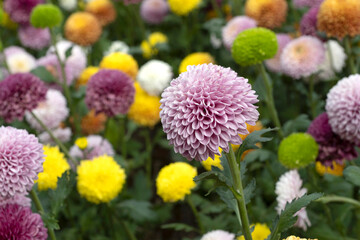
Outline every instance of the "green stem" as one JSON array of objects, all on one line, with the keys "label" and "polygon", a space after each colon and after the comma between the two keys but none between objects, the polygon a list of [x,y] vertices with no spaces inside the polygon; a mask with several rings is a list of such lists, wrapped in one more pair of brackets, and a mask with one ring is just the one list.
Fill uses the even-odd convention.
[{"label": "green stem", "polygon": [[[36,208],[40,215],[44,214],[45,212],[43,207],[35,191],[32,189],[30,192],[31,197],[34,203]],[[51,240],[56,240],[56,237],[53,229],[47,226],[49,236]]]},{"label": "green stem", "polygon": [[275,105],[273,95],[273,89],[271,81],[269,76],[266,71],[264,66],[262,62],[261,64],[258,65],[259,71],[261,72],[265,87],[266,87],[266,98],[271,117],[275,125],[278,129],[278,133],[281,139],[285,138],[282,130],[280,121],[278,115]]},{"label": "green stem", "polygon": [[75,167],[79,163],[70,155],[68,150],[62,143],[59,139],[55,137],[50,129],[33,113],[35,112],[30,111],[30,113],[32,116],[40,125],[50,136],[60,148],[73,163]]},{"label": "green stem", "polygon": [[120,129],[120,134],[119,132],[120,138],[120,149],[122,156],[124,160],[127,158],[127,153],[126,142],[125,135],[126,121],[125,116],[120,116],[122,117],[118,117]]},{"label": "green stem", "polygon": [[358,208],[360,208],[360,202],[354,199],[346,197],[339,196],[333,195],[328,195],[330,196],[325,196],[317,200],[317,201],[327,204],[325,203],[335,202],[348,203],[353,205]]},{"label": "green stem", "polygon": [[137,240],[136,236],[134,234],[130,229],[126,222],[125,222],[121,220],[120,221],[120,222],[129,238],[132,240]]},{"label": "green stem", "polygon": [[245,240],[252,240],[251,234],[250,231],[250,226],[247,211],[245,201],[245,197],[243,189],[241,175],[240,171],[240,167],[236,160],[235,155],[235,154],[231,145],[230,143],[229,145],[229,149],[230,149],[229,153],[225,153],[227,158],[227,159],[230,169],[233,182],[233,186],[236,192],[236,194],[234,194],[235,199],[236,198],[240,214],[243,233]]},{"label": "green stem", "polygon": [[356,74],[357,72],[355,66],[353,57],[351,53],[351,40],[349,36],[346,36],[344,39],[345,48],[348,60],[348,64],[350,69],[351,74]]},{"label": "green stem", "polygon": [[152,168],[152,152],[153,146],[152,146],[150,134],[149,129],[145,129],[144,133],[145,137],[146,149],[147,156],[146,165],[146,172],[148,181],[151,186]]},{"label": "green stem", "polygon": [[314,79],[313,75],[309,77],[309,95],[308,93],[310,108],[311,112],[311,116],[313,120],[316,116],[316,109],[315,102],[313,98],[314,92]]},{"label": "green stem", "polygon": [[195,217],[198,224],[199,229],[201,234],[204,234],[205,233],[203,225],[198,211],[193,203],[193,202],[190,195],[186,197],[187,202],[189,205]]}]

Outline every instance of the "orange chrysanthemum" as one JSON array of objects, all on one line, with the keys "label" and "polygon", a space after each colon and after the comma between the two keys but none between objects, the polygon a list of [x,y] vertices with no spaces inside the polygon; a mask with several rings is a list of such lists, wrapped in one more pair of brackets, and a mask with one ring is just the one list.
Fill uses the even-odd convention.
[{"label": "orange chrysanthemum", "polygon": [[96,134],[104,130],[106,121],[107,119],[106,115],[103,113],[95,114],[95,111],[91,110],[87,115],[82,118],[81,123],[81,127],[83,134],[88,135]]},{"label": "orange chrysanthemum", "polygon": [[86,5],[85,11],[90,13],[94,15],[99,21],[102,26],[104,26],[108,24],[113,22],[116,18],[116,13],[115,8],[111,1],[109,0],[93,0]]}]

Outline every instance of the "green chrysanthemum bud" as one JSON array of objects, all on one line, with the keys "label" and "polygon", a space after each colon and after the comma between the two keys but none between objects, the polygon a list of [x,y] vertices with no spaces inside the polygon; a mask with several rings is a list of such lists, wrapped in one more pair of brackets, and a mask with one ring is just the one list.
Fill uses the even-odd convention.
[{"label": "green chrysanthemum bud", "polygon": [[233,44],[232,49],[232,55],[234,59],[239,65],[244,66],[248,66],[258,64],[267,59],[273,58],[277,54],[278,44],[277,39],[275,33],[270,30],[263,28],[253,28],[242,31],[236,38]]},{"label": "green chrysanthemum bud", "polygon": [[47,28],[47,27],[51,28],[60,25],[63,19],[63,15],[60,9],[56,6],[52,4],[39,4],[33,9],[30,17],[30,21],[32,25],[36,28]]},{"label": "green chrysanthemum bud", "polygon": [[304,167],[311,163],[315,161],[318,155],[319,148],[318,145],[312,136],[306,133],[294,133],[289,136],[283,140],[280,144],[278,152],[278,159],[285,167],[290,168],[299,168]]}]

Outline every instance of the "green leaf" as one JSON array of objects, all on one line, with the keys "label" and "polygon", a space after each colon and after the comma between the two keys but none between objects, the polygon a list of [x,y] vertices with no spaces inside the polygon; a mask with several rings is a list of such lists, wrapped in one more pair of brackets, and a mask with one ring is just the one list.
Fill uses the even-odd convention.
[{"label": "green leaf", "polygon": [[56,82],[56,80],[52,74],[43,66],[39,66],[31,71],[32,74],[38,77],[43,81],[47,83],[51,83]]},{"label": "green leaf", "polygon": [[360,186],[360,167],[356,166],[350,166],[346,168],[343,173],[346,180],[351,183],[357,186]]},{"label": "green leaf", "polygon": [[236,199],[235,198],[232,192],[228,189],[224,187],[220,187],[215,190],[225,204],[236,213],[237,218],[239,223],[241,222],[240,214]]},{"label": "green leaf", "polygon": [[58,179],[57,188],[54,190],[49,190],[49,194],[51,207],[51,212],[56,216],[61,209],[63,208],[64,202],[64,201],[68,196],[70,194],[75,183],[75,174],[71,171],[67,171],[63,173],[62,177]]},{"label": "green leaf", "polygon": [[250,199],[254,196],[254,192],[256,187],[256,181],[254,177],[246,187],[245,186],[244,192],[245,200],[245,204],[247,204],[252,200]]},{"label": "green leaf", "polygon": [[55,217],[51,214],[45,212],[41,212],[41,216],[44,223],[46,227],[52,229],[57,230],[61,229],[60,228],[58,224],[58,222]]},{"label": "green leaf", "polygon": [[150,203],[146,201],[134,200],[126,200],[117,205],[117,206],[120,210],[123,213],[133,220],[137,222],[143,222],[150,221],[156,218],[156,216],[155,212],[151,209],[151,205]]},{"label": "green leaf", "polygon": [[316,200],[325,204],[327,203],[334,202],[348,203],[353,205],[359,208],[360,206],[360,202],[354,199],[346,197],[338,196],[334,195],[331,195],[322,197],[320,199]]},{"label": "green leaf", "polygon": [[67,49],[65,52],[65,59],[66,59],[71,56],[74,45],[72,45],[68,48]]},{"label": "green leaf", "polygon": [[180,223],[173,223],[169,224],[166,224],[161,226],[162,229],[174,229],[176,231],[194,232],[198,232],[199,231],[195,228],[186,224]]},{"label": "green leaf", "polygon": [[305,132],[309,126],[311,122],[306,114],[301,114],[296,118],[288,121],[284,124],[283,129],[285,136],[287,136],[295,132]]}]

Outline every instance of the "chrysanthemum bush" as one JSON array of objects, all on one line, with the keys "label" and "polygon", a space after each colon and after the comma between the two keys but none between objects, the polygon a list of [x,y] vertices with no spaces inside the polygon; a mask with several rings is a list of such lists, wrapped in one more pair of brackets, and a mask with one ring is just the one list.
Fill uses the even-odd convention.
[{"label": "chrysanthemum bush", "polygon": [[358,74],[360,43],[360,3],[356,0],[248,0],[244,1],[200,0],[99,0],[87,1],[65,0],[56,1],[34,0],[3,0],[0,14],[0,239],[51,240],[57,239],[132,240],[140,239],[207,240],[249,240],[358,239],[358,221],[360,163],[358,149],[360,142],[360,78]]}]

